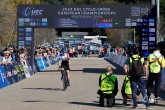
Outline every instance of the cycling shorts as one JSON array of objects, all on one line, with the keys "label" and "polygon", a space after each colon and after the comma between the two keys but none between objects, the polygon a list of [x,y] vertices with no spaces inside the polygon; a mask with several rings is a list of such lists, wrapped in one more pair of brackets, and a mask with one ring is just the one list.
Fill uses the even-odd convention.
[{"label": "cycling shorts", "polygon": [[64,68],[65,66],[66,70],[69,70],[69,61],[67,60],[64,61],[64,59],[61,63],[61,68]]}]

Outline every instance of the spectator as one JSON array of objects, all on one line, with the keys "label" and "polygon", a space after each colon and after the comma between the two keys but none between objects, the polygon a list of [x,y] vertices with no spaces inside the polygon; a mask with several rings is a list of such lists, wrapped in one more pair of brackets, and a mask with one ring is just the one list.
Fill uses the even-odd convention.
[{"label": "spectator", "polygon": [[[132,99],[132,91],[130,81],[130,77],[128,74],[124,79],[122,89],[121,87],[121,91],[123,99],[123,104],[127,104],[127,99]],[[139,87],[137,90],[137,99],[140,99],[141,97]]]},{"label": "spectator", "polygon": [[21,49],[20,52],[19,56],[20,62],[26,62],[27,60],[27,55],[28,53],[26,49]]},{"label": "spectator", "polygon": [[[127,75],[130,75],[130,80],[132,92],[133,104],[133,109],[137,109],[136,110],[138,109],[137,94],[137,85],[141,90],[141,92],[143,96],[144,101],[146,105],[146,109],[151,109],[149,103],[147,95],[145,88],[145,82],[143,78],[141,77],[143,76],[138,76],[138,78],[134,72],[133,71],[132,73],[133,69],[135,70],[133,67],[133,62],[135,62],[135,60],[139,60],[140,58],[140,63],[143,64],[144,64],[144,58],[141,58],[139,55],[139,50],[137,47],[133,49],[133,55],[126,61],[124,66],[124,70]],[[130,71],[128,71],[128,66],[129,64]],[[142,73],[137,73],[140,74]],[[137,72],[136,70],[135,72]]]},{"label": "spectator", "polygon": [[73,57],[73,49],[74,48],[70,47],[69,51],[69,55],[72,59]]},{"label": "spectator", "polygon": [[83,50],[82,55],[82,57],[87,57],[87,48],[88,47],[84,46],[82,52]]},{"label": "spectator", "polygon": [[154,97],[155,95],[154,103],[157,104],[158,102],[158,98],[160,89],[161,77],[161,68],[163,67],[163,63],[164,57],[161,55],[159,47],[156,47],[155,51],[151,54],[149,56],[147,60],[146,67],[148,68],[146,69],[147,71],[149,67],[149,75],[147,85],[147,92],[149,100],[151,100],[151,91],[153,84],[154,80],[155,82],[155,90]]},{"label": "spectator", "polygon": [[14,48],[12,47],[10,47],[6,50],[9,51],[13,62],[16,63],[17,63],[17,58],[15,53],[14,52]]},{"label": "spectator", "polygon": [[9,64],[13,64],[12,57],[11,59],[10,52],[8,51],[4,51],[4,55],[2,59],[3,64],[5,65]]}]

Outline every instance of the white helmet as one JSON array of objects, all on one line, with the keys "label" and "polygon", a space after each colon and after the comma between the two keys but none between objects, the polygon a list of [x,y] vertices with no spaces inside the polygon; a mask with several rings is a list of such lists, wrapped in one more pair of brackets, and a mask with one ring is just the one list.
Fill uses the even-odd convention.
[{"label": "white helmet", "polygon": [[63,61],[67,60],[67,57],[66,56],[62,56],[61,58]]}]

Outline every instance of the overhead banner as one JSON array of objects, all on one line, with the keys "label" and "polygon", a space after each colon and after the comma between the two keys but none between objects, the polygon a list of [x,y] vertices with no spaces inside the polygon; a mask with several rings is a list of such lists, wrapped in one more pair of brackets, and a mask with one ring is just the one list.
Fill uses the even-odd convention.
[{"label": "overhead banner", "polygon": [[141,32],[141,37],[140,35],[141,40],[140,42],[141,46],[140,47],[142,51],[141,51],[144,55],[146,51],[151,53],[155,49],[156,43],[156,35],[157,9],[156,5],[19,5],[18,8],[18,47],[21,48],[27,48],[31,54],[28,57],[31,62],[31,66],[32,65],[34,64],[33,59],[34,61],[34,28],[112,28],[110,29],[119,28],[140,28]]},{"label": "overhead banner", "polygon": [[142,25],[137,22],[141,23],[145,22],[145,23],[149,22],[149,20],[144,19],[142,18],[150,18],[153,20],[150,20],[151,21],[150,26],[154,26],[156,25],[151,23],[155,23],[156,13],[156,6],[152,5],[19,5],[18,10],[19,22],[19,26],[34,27],[42,27],[63,28],[117,28],[132,27],[136,27],[147,26],[143,24]]}]

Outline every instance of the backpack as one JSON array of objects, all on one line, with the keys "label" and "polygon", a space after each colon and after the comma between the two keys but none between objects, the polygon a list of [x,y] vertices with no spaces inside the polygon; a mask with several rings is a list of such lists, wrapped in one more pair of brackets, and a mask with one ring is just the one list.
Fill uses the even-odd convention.
[{"label": "backpack", "polygon": [[143,65],[141,61],[141,57],[135,58],[131,57],[132,61],[132,67],[129,72],[129,74],[132,80],[133,79],[138,79],[144,76],[145,76],[145,71]]}]

